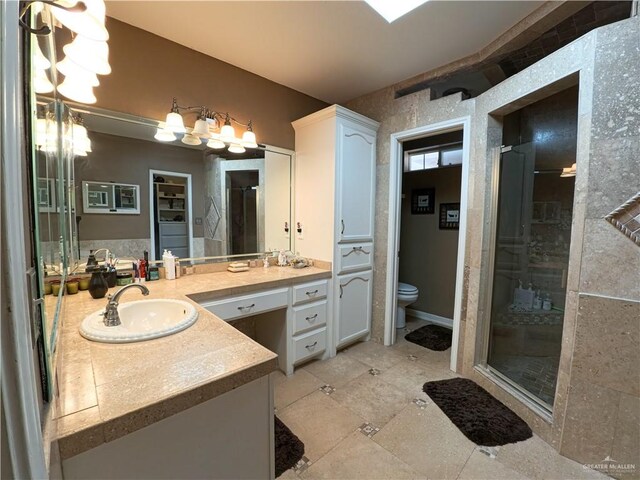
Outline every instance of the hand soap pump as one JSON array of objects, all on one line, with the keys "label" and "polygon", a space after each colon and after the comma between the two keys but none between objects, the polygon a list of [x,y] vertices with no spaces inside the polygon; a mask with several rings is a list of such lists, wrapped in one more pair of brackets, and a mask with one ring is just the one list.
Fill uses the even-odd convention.
[{"label": "hand soap pump", "polygon": [[163,265],[165,269],[165,278],[169,280],[175,279],[176,275],[175,264],[175,258],[171,252],[165,249],[162,257],[163,261]]}]

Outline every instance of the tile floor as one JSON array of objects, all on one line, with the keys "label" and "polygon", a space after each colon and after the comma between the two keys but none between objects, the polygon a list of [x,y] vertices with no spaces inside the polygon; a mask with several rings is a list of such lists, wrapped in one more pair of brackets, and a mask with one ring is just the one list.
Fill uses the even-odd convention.
[{"label": "tile floor", "polygon": [[[281,479],[387,480],[404,479],[563,479],[607,478],[562,456],[537,436],[524,442],[489,448],[476,446],[461,433],[421,389],[426,381],[456,377],[448,368],[450,351],[434,352],[405,341],[402,337],[396,345],[388,348],[373,342],[361,342],[342,351],[333,359],[312,362],[298,368],[293,376],[287,377],[280,373],[274,373],[276,414],[305,444],[305,458],[294,468],[281,475]],[[408,319],[407,327],[412,330],[425,324],[420,320]]]}]

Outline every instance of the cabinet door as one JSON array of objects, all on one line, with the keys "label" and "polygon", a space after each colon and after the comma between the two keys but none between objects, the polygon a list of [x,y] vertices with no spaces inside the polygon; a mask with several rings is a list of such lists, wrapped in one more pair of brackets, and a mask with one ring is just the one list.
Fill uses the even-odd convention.
[{"label": "cabinet door", "polygon": [[339,131],[337,177],[337,223],[338,241],[344,242],[355,241],[373,240],[375,181],[375,158],[376,136],[360,129],[356,129],[344,124],[339,124]]},{"label": "cabinet door", "polygon": [[337,343],[338,347],[369,334],[371,323],[372,299],[372,270],[351,274],[338,276],[335,284],[336,320],[338,338]]}]

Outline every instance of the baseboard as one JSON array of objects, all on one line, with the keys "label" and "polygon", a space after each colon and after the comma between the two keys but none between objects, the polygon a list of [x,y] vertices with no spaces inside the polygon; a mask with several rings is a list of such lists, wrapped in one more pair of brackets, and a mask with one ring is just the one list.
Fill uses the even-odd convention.
[{"label": "baseboard", "polygon": [[453,329],[453,319],[448,318],[425,312],[409,308],[406,308],[406,315],[415,317],[416,318],[427,321],[431,323],[443,326],[448,328]]}]

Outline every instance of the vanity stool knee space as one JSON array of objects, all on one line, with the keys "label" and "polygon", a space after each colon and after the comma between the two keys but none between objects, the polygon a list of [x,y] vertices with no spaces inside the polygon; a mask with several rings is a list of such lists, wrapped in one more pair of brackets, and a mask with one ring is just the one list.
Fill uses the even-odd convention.
[{"label": "vanity stool knee space", "polygon": [[279,368],[288,375],[292,374],[296,365],[318,357],[327,357],[329,353],[327,348],[329,343],[327,332],[330,290],[330,279],[323,279],[306,283],[296,284],[290,287],[256,291],[244,295],[228,297],[199,303],[207,310],[228,322],[248,317],[255,316],[255,340],[278,355]]}]

